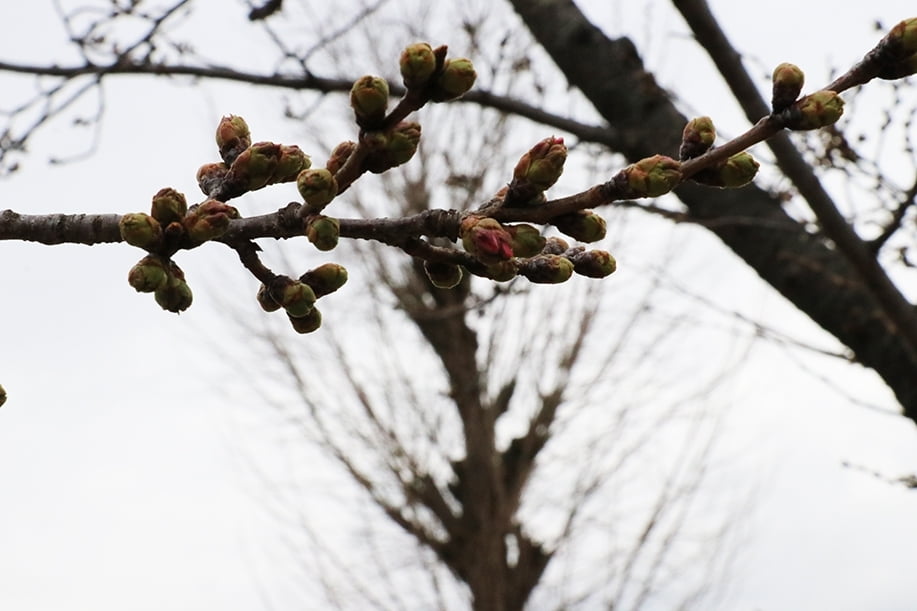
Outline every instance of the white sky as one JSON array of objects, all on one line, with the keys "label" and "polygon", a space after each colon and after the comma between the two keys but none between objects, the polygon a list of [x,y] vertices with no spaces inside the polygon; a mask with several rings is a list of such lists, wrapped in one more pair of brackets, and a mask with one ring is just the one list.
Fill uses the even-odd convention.
[{"label": "white sky", "polygon": [[[179,317],[163,314],[148,296],[137,295],[123,281],[138,252],[125,246],[42,246],[0,241],[0,380],[10,397],[0,413],[0,609],[23,611],[257,609],[263,588],[279,609],[312,607],[289,595],[290,571],[276,565],[280,535],[261,510],[257,489],[240,465],[239,431],[230,394],[246,373],[201,338],[237,353],[238,331],[228,328],[223,305],[251,299],[254,287],[223,248],[214,245],[180,257],[195,293],[195,306]],[[755,348],[756,367],[744,370],[729,392],[735,404],[723,450],[748,466],[738,477],[761,482],[728,602],[732,609],[912,610],[915,598],[917,494],[841,467],[845,460],[896,475],[917,471],[917,436],[912,422],[851,405],[789,360],[780,349],[763,344]],[[72,142],[71,132],[45,132],[36,140],[21,172],[0,183],[0,207],[25,212],[123,212],[143,209],[152,193],[168,183],[192,195],[194,168],[214,156],[211,141],[215,119],[228,111],[245,115],[265,139],[282,139],[283,123],[260,118],[265,101],[236,88],[230,108],[219,94],[132,79],[111,80],[99,149],[88,161],[57,167],[44,165],[58,141]],[[771,1],[751,17],[750,4],[718,0],[711,3],[734,42],[760,59],[755,68],[792,60],[804,67],[813,83],[824,82],[825,66],[855,60],[878,39],[870,24],[878,17],[888,26],[914,12],[909,2],[890,0],[856,3]],[[716,116],[722,130],[736,132],[745,125],[732,107],[703,109],[709,101],[724,98],[706,63],[681,36],[686,29],[665,2],[647,2],[639,12],[595,1],[588,12],[611,33],[633,33],[652,68],[691,105]],[[823,346],[832,343],[774,295],[761,289],[751,273],[698,231],[678,235],[693,248],[679,265],[687,272],[717,266],[716,274],[699,275],[694,290],[754,295],[752,312]],[[15,19],[0,20],[0,59],[56,58],[46,2],[18,3]],[[819,363],[812,366],[863,400],[888,408],[894,404],[873,375],[851,366]],[[334,302],[328,301],[327,324],[335,324]],[[236,3],[218,3],[226,10],[241,10]],[[731,305],[750,307],[736,296]]]}]

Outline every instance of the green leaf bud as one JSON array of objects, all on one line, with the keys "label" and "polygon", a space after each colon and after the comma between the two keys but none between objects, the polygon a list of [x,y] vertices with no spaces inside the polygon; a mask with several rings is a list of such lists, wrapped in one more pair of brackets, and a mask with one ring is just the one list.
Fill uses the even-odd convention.
[{"label": "green leaf bud", "polygon": [[321,313],[318,308],[314,307],[304,316],[300,317],[287,316],[290,322],[292,327],[297,333],[304,334],[312,333],[320,328],[322,321]]},{"label": "green leaf bud", "polygon": [[428,261],[424,261],[423,266],[425,272],[429,280],[436,287],[442,289],[450,289],[456,287],[461,281],[463,276],[462,267],[448,262]]},{"label": "green leaf bud", "polygon": [[153,292],[167,285],[170,276],[169,267],[169,261],[157,255],[147,255],[131,268],[128,275],[129,284],[138,292]]},{"label": "green leaf bud", "polygon": [[828,90],[821,90],[804,97],[798,101],[785,112],[786,119],[785,125],[788,129],[797,131],[817,129],[834,124],[843,114],[844,101],[836,92]]},{"label": "green leaf bud", "polygon": [[321,215],[317,215],[309,219],[306,228],[306,235],[309,240],[318,250],[327,251],[334,249],[338,243],[340,232],[340,225],[337,219]]},{"label": "green leaf bud", "polygon": [[357,146],[356,142],[347,140],[338,144],[332,152],[325,167],[334,175],[342,168]]},{"label": "green leaf bud", "polygon": [[540,191],[546,190],[556,183],[562,173],[567,154],[567,148],[562,138],[556,138],[552,136],[541,141],[521,157],[514,170],[514,180],[525,181]]},{"label": "green leaf bud", "polygon": [[561,255],[547,255],[543,254],[522,261],[519,265],[518,272],[532,282],[542,284],[555,284],[565,282],[572,276],[574,269],[573,263]]},{"label": "green leaf bud", "polygon": [[388,103],[389,93],[389,87],[387,82],[384,78],[375,76],[363,76],[355,81],[350,91],[350,104],[354,111],[358,125],[362,127],[371,127],[378,124],[384,119]]},{"label": "green leaf bud", "polygon": [[460,225],[459,235],[462,241],[464,249],[486,265],[497,263],[513,258],[512,240],[510,235],[499,222],[491,218],[471,215],[464,218]]},{"label": "green leaf bud", "polygon": [[579,241],[588,243],[599,241],[605,237],[607,225],[605,219],[591,210],[580,210],[553,218],[550,223],[556,227],[563,233]]},{"label": "green leaf bud", "polygon": [[119,220],[119,229],[122,239],[130,245],[149,250],[156,249],[162,242],[162,228],[159,222],[150,215],[142,213],[129,213],[122,216]]},{"label": "green leaf bud", "polygon": [[633,192],[632,197],[658,197],[669,192],[680,183],[682,177],[681,166],[679,162],[669,157],[662,155],[655,155],[648,158],[643,159],[625,168],[622,172],[623,177]]},{"label": "green leaf bud", "polygon": [[292,145],[281,145],[278,163],[271,180],[271,184],[291,182],[297,179],[299,173],[311,167],[311,159],[298,146]]},{"label": "green leaf bud", "polygon": [[546,242],[539,229],[531,225],[525,224],[516,224],[514,225],[505,225],[504,228],[509,234],[511,238],[511,247],[513,252],[513,256],[525,258],[537,255],[542,252]]},{"label": "green leaf bud", "polygon": [[297,189],[312,212],[319,212],[334,199],[338,190],[338,184],[331,171],[325,168],[305,169],[297,176]]},{"label": "green leaf bud", "polygon": [[779,113],[794,103],[802,90],[805,80],[803,71],[796,65],[789,63],[781,63],[775,69],[772,76],[772,112]]},{"label": "green leaf bud", "polygon": [[446,59],[442,70],[435,78],[431,95],[431,99],[436,102],[441,102],[455,99],[463,95],[472,88],[477,76],[472,62],[464,57],[456,59]]},{"label": "green leaf bud", "polygon": [[344,266],[334,263],[326,263],[306,272],[300,277],[300,281],[308,285],[312,288],[317,299],[336,291],[344,285],[348,279],[348,272]]},{"label": "green leaf bud", "polygon": [[697,157],[707,152],[712,146],[716,137],[716,131],[712,119],[707,116],[702,116],[690,120],[685,126],[679,151],[679,159],[683,161]]},{"label": "green leaf bud", "polygon": [[249,127],[242,117],[235,115],[229,115],[223,117],[219,123],[216,132],[216,141],[221,157],[227,164],[231,164],[239,154],[250,146],[252,142]]},{"label": "green leaf bud", "polygon": [[399,61],[400,71],[406,88],[413,89],[425,86],[428,82],[436,69],[436,57],[431,46],[426,42],[410,44],[402,51]]},{"label": "green leaf bud", "polygon": [[586,277],[595,278],[603,278],[608,276],[616,271],[616,260],[610,253],[600,250],[587,250],[579,248],[565,256],[573,263],[575,273]]},{"label": "green leaf bud", "polygon": [[163,188],[156,193],[152,198],[151,215],[163,225],[167,225],[172,222],[180,222],[187,212],[188,208],[186,199],[184,195],[172,188]]}]

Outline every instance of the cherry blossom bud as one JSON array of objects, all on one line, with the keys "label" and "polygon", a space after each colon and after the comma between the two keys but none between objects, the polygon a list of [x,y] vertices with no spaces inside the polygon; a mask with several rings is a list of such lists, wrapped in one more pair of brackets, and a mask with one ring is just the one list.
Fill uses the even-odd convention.
[{"label": "cherry blossom bud", "polygon": [[435,78],[431,98],[434,102],[441,102],[450,100],[460,97],[472,88],[477,76],[472,62],[466,58],[446,59],[442,70]]},{"label": "cherry blossom bud", "polygon": [[153,292],[163,287],[167,284],[169,277],[169,262],[158,255],[147,255],[131,268],[128,275],[129,284],[138,292]]},{"label": "cherry blossom bud", "polygon": [[306,235],[309,240],[318,250],[327,251],[334,249],[338,243],[340,231],[339,221],[337,219],[320,215],[311,218],[308,223],[306,229]]},{"label": "cherry blossom bud", "polygon": [[686,125],[683,131],[682,142],[679,151],[679,159],[683,161],[697,157],[707,152],[714,143],[716,136],[715,128],[711,118],[707,116],[702,116],[690,120]]},{"label": "cherry blossom bud", "polygon": [[434,261],[424,261],[423,266],[425,272],[429,280],[435,287],[443,289],[450,289],[456,287],[461,281],[463,276],[462,267],[451,263]]},{"label": "cherry blossom bud", "polygon": [[297,176],[297,189],[312,212],[319,212],[337,196],[338,187],[337,182],[332,173],[327,168],[305,169]]},{"label": "cherry blossom bud", "polygon": [[312,288],[317,299],[336,291],[344,285],[348,279],[348,272],[343,266],[335,263],[326,263],[307,272],[300,277],[300,281],[308,285]]},{"label": "cherry blossom bud", "polygon": [[782,63],[775,68],[772,77],[772,112],[779,113],[794,103],[797,99],[803,87],[805,79],[803,71],[796,65],[789,63]]},{"label": "cherry blossom bud", "polygon": [[786,120],[785,125],[788,129],[798,131],[816,129],[834,124],[843,114],[844,101],[836,92],[828,90],[821,90],[802,98],[786,111]]},{"label": "cherry blossom bud", "polygon": [[292,327],[297,333],[304,334],[312,333],[320,328],[322,321],[321,313],[318,308],[314,307],[305,315],[299,318],[287,315]]},{"label": "cherry blossom bud", "polygon": [[187,309],[191,305],[193,298],[191,290],[187,283],[185,282],[183,273],[172,263],[170,267],[170,276],[168,282],[154,292],[154,298],[161,308],[167,311],[178,313]]},{"label": "cherry blossom bud", "polygon": [[311,287],[305,283],[293,280],[288,278],[284,278],[285,282],[272,289],[271,294],[277,296],[277,301],[286,311],[291,318],[300,318],[307,315],[313,308],[316,300],[316,296]]},{"label": "cherry blossom bud", "polygon": [[291,182],[297,179],[300,172],[311,167],[311,160],[298,146],[292,145],[281,145],[280,150],[280,155],[276,169],[270,182],[273,183],[280,183]]},{"label": "cherry blossom bud", "polygon": [[192,246],[197,246],[206,241],[220,237],[226,232],[232,220],[240,217],[237,209],[217,200],[210,199],[192,208],[184,218],[182,223]]},{"label": "cherry blossom bud", "polygon": [[541,141],[521,157],[514,170],[514,179],[527,182],[537,189],[543,191],[554,185],[561,175],[567,155],[567,148],[562,138],[549,137]]},{"label": "cherry blossom bud", "polygon": [[879,45],[884,48],[884,52],[891,59],[897,61],[903,60],[917,53],[917,18],[910,18],[897,23],[882,40]]},{"label": "cherry blossom bud", "polygon": [[357,146],[356,142],[347,140],[338,144],[332,152],[325,167],[333,174],[336,174],[344,165]]},{"label": "cherry blossom bud", "polygon": [[171,188],[163,188],[152,197],[151,214],[162,225],[167,225],[172,222],[176,221],[180,222],[187,212],[188,207],[185,196],[181,193]]},{"label": "cherry blossom bud", "polygon": [[218,125],[216,132],[216,141],[221,157],[227,164],[231,164],[239,154],[251,145],[251,135],[248,125],[242,117],[235,115],[229,115],[223,117]]},{"label": "cherry blossom bud", "polygon": [[235,159],[230,168],[228,179],[246,191],[253,191],[261,188],[270,183],[278,166],[281,154],[281,146],[271,142],[258,142],[246,149]]},{"label": "cherry blossom bud", "polygon": [[200,188],[203,193],[208,196],[219,188],[229,171],[229,168],[223,163],[209,163],[201,166],[197,173],[197,181]]},{"label": "cherry blossom bud", "polygon": [[546,238],[545,246],[542,251],[543,254],[555,254],[560,255],[567,251],[570,247],[567,241],[562,238],[555,236],[550,236]]},{"label": "cherry blossom bud", "polygon": [[504,228],[511,237],[511,244],[513,256],[525,258],[537,255],[542,252],[546,242],[545,237],[541,235],[540,230],[533,226],[526,224],[516,224],[514,225],[505,225]]},{"label": "cherry blossom bud", "polygon": [[564,257],[559,255],[548,255],[542,254],[520,262],[518,272],[532,282],[542,284],[555,284],[564,282],[572,276],[574,269],[574,264]]},{"label": "cherry blossom bud", "polygon": [[471,215],[464,218],[461,223],[459,234],[465,250],[487,265],[513,258],[512,242],[511,237],[498,221],[488,217],[480,217]]},{"label": "cherry blossom bud", "polygon": [[629,166],[621,171],[628,185],[633,191],[633,197],[658,197],[669,192],[680,183],[682,177],[681,166],[679,162],[669,157],[661,155],[654,155]]},{"label": "cherry blossom bud", "polygon": [[507,260],[487,265],[484,276],[497,282],[507,282],[515,278],[518,274],[518,267],[516,261],[512,260]]},{"label": "cherry blossom bud", "polygon": [[420,140],[421,132],[421,126],[415,122],[404,121],[399,123],[393,128],[385,132],[369,132],[364,135],[364,141],[369,149],[369,153],[366,158],[364,163],[367,170],[374,173],[381,173],[406,162],[412,158],[416,151]]},{"label": "cherry blossom bud", "polygon": [[359,126],[370,127],[379,123],[384,119],[388,103],[389,93],[389,87],[387,82],[384,78],[373,76],[364,76],[355,81],[350,92],[350,104],[354,111]]},{"label": "cherry blossom bud", "polygon": [[162,242],[162,228],[159,222],[151,216],[143,213],[129,213],[122,216],[119,220],[119,229],[122,239],[130,245],[149,250],[156,249]]},{"label": "cherry blossom bud", "polygon": [[575,273],[586,277],[595,278],[601,278],[606,277],[616,271],[616,260],[610,253],[600,250],[590,250],[580,249],[572,253],[566,255],[573,264]]},{"label": "cherry blossom bud", "polygon": [[605,219],[591,210],[581,210],[553,218],[550,223],[556,227],[563,233],[579,241],[588,243],[598,241],[604,238],[606,234],[606,223]]},{"label": "cherry blossom bud", "polygon": [[420,88],[427,84],[436,69],[436,57],[431,46],[427,43],[423,42],[409,45],[402,51],[399,62],[400,71],[406,88],[411,89]]}]

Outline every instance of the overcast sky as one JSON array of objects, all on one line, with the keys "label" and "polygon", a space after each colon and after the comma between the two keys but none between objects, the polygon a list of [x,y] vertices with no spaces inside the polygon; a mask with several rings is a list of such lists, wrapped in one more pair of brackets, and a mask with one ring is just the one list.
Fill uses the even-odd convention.
[{"label": "overcast sky", "polygon": [[[280,564],[282,530],[266,516],[238,441],[247,435],[232,396],[247,374],[243,366],[220,352],[238,354],[239,333],[226,318],[227,304],[251,299],[255,287],[225,250],[213,245],[180,258],[195,290],[195,306],[180,316],[167,315],[126,285],[126,272],[139,256],[128,246],[43,246],[0,241],[0,381],[10,396],[0,413],[0,609],[20,611],[248,610],[262,608],[266,595],[279,610],[315,608],[293,596],[293,571]],[[917,472],[917,437],[913,423],[893,415],[894,400],[873,374],[851,365],[815,360],[804,369],[783,350],[763,343],[720,400],[732,404],[723,452],[743,462],[745,471],[729,476],[755,482],[756,496],[748,516],[727,603],[730,610],[808,609],[910,611],[917,605],[913,576],[917,567],[917,493],[841,466],[846,461],[893,476]],[[263,130],[263,139],[282,139],[283,122],[258,116],[279,110],[243,88],[195,89],[184,85],[124,78],[106,83],[106,110],[97,150],[85,161],[49,167],[47,158],[81,149],[64,125],[38,135],[18,174],[0,181],[0,207],[23,212],[123,212],[143,209],[151,194],[166,184],[194,194],[194,168],[213,157],[212,130],[220,114],[241,113]],[[878,18],[888,27],[916,10],[901,0],[847,3],[774,0],[752,10],[750,2],[710,1],[733,41],[751,54],[750,65],[761,74],[783,60],[800,64],[815,84],[826,82],[829,68],[853,62],[879,38],[871,25]],[[624,3],[590,2],[587,11],[608,33],[634,35],[652,70],[689,105],[716,116],[722,131],[736,133],[745,125],[732,105],[705,108],[724,95],[707,62],[686,40],[686,28],[666,2]],[[820,347],[834,344],[700,231],[679,230],[678,238],[694,248],[678,268],[698,273],[696,291],[709,287],[731,307],[746,308]],[[66,61],[50,1],[17,3],[15,18],[0,20],[0,61]],[[242,12],[241,3],[203,0],[202,8]],[[864,408],[831,389],[832,385],[879,409]],[[247,30],[238,30],[235,51],[246,50]],[[211,26],[202,33],[230,39],[233,33]]]}]

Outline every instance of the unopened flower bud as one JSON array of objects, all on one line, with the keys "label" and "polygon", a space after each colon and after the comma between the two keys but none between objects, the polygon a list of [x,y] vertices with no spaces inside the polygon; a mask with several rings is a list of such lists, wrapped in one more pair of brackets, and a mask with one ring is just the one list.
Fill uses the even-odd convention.
[{"label": "unopened flower bud", "polygon": [[280,150],[280,155],[276,169],[270,182],[272,183],[280,183],[291,182],[297,179],[300,172],[311,167],[311,159],[298,146],[292,145],[281,145]]},{"label": "unopened flower bud", "polygon": [[786,111],[786,128],[797,131],[816,129],[834,124],[843,114],[844,101],[836,92],[828,90],[821,90],[802,98]]},{"label": "unopened flower bud", "polygon": [[440,102],[454,99],[463,95],[472,88],[477,76],[472,62],[468,59],[460,58],[456,59],[446,59],[442,71],[436,76],[432,92],[431,99],[436,102]]},{"label": "unopened flower bud", "polygon": [[334,249],[337,245],[340,233],[340,225],[337,219],[321,215],[318,215],[311,218],[308,222],[306,229],[306,235],[309,240],[318,250],[327,251]]},{"label": "unopened flower bud", "polygon": [[320,328],[322,321],[321,313],[318,308],[314,307],[305,315],[299,318],[287,315],[292,327],[297,333],[304,334],[312,333]]},{"label": "unopened flower bud", "polygon": [[201,190],[205,195],[209,196],[219,188],[229,171],[229,168],[223,163],[209,163],[201,166],[197,173],[197,181]]},{"label": "unopened flower bud", "polygon": [[175,313],[179,313],[187,309],[191,305],[193,298],[191,290],[187,283],[185,282],[183,274],[179,275],[172,273],[168,281],[165,286],[161,287],[154,292],[155,299],[162,309]]},{"label": "unopened flower bud", "polygon": [[182,223],[192,247],[221,236],[227,231],[231,220],[240,217],[237,209],[217,200],[210,199],[192,208],[184,218]]},{"label": "unopened flower bud", "polygon": [[507,282],[515,278],[518,274],[518,267],[516,261],[512,260],[507,260],[496,263],[493,263],[486,266],[486,270],[484,276],[497,282]]},{"label": "unopened flower bud", "polygon": [[603,278],[615,272],[616,270],[616,260],[610,253],[600,250],[588,250],[582,249],[572,253],[568,253],[567,257],[573,264],[575,273],[583,276],[593,278]]},{"label": "unopened flower bud", "polygon": [[348,279],[348,272],[343,266],[335,263],[326,263],[306,272],[300,277],[300,281],[310,286],[317,299],[336,291],[344,285]]},{"label": "unopened flower bud", "polygon": [[325,167],[333,174],[336,174],[344,165],[357,146],[356,142],[347,140],[338,144],[332,152]]},{"label": "unopened flower bud", "polygon": [[131,268],[128,277],[129,284],[138,292],[153,292],[163,287],[167,284],[169,277],[169,262],[161,257],[156,255],[147,255]]},{"label": "unopened flower bud", "polygon": [[442,289],[450,289],[456,287],[461,281],[463,276],[462,267],[451,263],[435,261],[424,261],[423,267],[426,274],[433,286]]},{"label": "unopened flower bud", "polygon": [[167,225],[172,222],[181,221],[188,209],[187,202],[185,196],[181,193],[172,188],[163,188],[156,193],[152,198],[151,215],[163,225]]},{"label": "unopened flower bud", "polygon": [[711,118],[707,116],[702,116],[690,120],[686,125],[683,131],[683,136],[679,151],[679,159],[683,161],[697,157],[707,152],[714,143],[716,136],[715,128]]},{"label": "unopened flower bud", "polygon": [[267,286],[261,283],[256,298],[260,307],[266,312],[273,312],[278,310],[282,307],[272,296]]},{"label": "unopened flower bud", "polygon": [[365,76],[355,80],[350,93],[350,104],[354,111],[358,125],[365,127],[370,127],[380,122],[384,119],[388,103],[389,93],[389,87],[387,82],[384,78],[373,76]]},{"label": "unopened flower bud", "polygon": [[549,137],[541,141],[521,157],[514,170],[514,179],[527,182],[540,191],[544,191],[553,186],[563,172],[563,168],[567,155],[567,148],[562,138]]},{"label": "unopened flower bud", "polygon": [[545,284],[553,284],[565,282],[572,276],[574,269],[573,263],[561,255],[547,255],[543,254],[524,260],[519,266],[519,273],[534,283]]},{"label": "unopened flower bud", "polygon": [[270,183],[278,166],[281,154],[281,145],[269,142],[258,142],[246,149],[235,159],[230,168],[228,179],[246,191],[251,191],[259,189]]},{"label": "unopened flower bud", "polygon": [[129,213],[122,216],[119,220],[119,229],[122,239],[130,245],[149,250],[154,249],[162,243],[162,228],[159,222],[151,216],[143,213]]},{"label": "unopened flower bud", "polygon": [[728,158],[724,164],[718,168],[718,174],[722,182],[722,186],[728,188],[737,188],[745,185],[752,181],[756,175],[759,167],[759,164],[749,152],[740,152]]},{"label": "unopened flower bud", "polygon": [[775,68],[772,77],[772,112],[779,113],[794,103],[797,99],[803,87],[805,79],[803,71],[796,65],[789,63],[782,63]]},{"label": "unopened flower bud", "polygon": [[299,318],[307,315],[314,308],[316,297],[311,287],[304,283],[287,278],[284,278],[285,281],[277,287],[273,287],[271,293],[277,296],[277,301],[286,311],[291,318]]},{"label": "unopened flower bud", "polygon": [[305,169],[297,176],[297,189],[312,212],[319,212],[337,196],[338,186],[333,174],[326,168]]},{"label": "unopened flower bud", "polygon": [[588,243],[598,241],[604,238],[606,234],[606,220],[592,210],[580,210],[553,218],[550,223],[556,227],[563,233],[579,241]]},{"label": "unopened flower bud", "polygon": [[487,217],[480,217],[471,215],[464,218],[461,223],[459,234],[465,250],[487,265],[513,258],[512,240],[509,234],[497,220]]},{"label": "unopened flower bud", "polygon": [[216,141],[221,157],[227,164],[231,164],[239,154],[251,145],[251,135],[248,125],[242,117],[235,115],[223,116],[218,126],[216,132]]},{"label": "unopened flower bud", "polygon": [[409,45],[402,51],[399,62],[400,71],[406,88],[411,89],[423,87],[430,79],[436,69],[436,58],[432,48],[428,43],[422,42]]},{"label": "unopened flower bud", "polygon": [[366,169],[374,173],[381,173],[406,162],[412,158],[416,151],[420,140],[421,132],[421,127],[417,122],[399,122],[394,128],[385,132],[372,132],[365,134],[364,139],[370,151],[364,162]]},{"label": "unopened flower bud", "polygon": [[542,251],[543,254],[555,254],[560,255],[567,251],[570,247],[567,241],[562,238],[555,236],[550,236],[546,238],[545,246]]},{"label": "unopened flower bud", "polygon": [[545,237],[541,235],[541,231],[532,225],[524,224],[518,224],[514,225],[505,225],[504,228],[509,234],[511,238],[511,244],[513,256],[525,258],[534,256],[542,252],[546,242]]},{"label": "unopened flower bud", "polygon": [[658,197],[671,191],[680,182],[682,177],[681,166],[679,162],[669,157],[661,155],[655,155],[648,158],[643,159],[625,168],[622,173],[628,185],[633,191],[632,197]]}]

